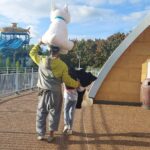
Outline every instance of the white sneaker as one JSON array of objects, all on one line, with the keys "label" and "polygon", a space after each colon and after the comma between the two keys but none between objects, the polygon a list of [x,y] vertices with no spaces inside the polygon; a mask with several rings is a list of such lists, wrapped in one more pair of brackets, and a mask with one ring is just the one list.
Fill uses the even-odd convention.
[{"label": "white sneaker", "polygon": [[44,136],[39,135],[37,138],[37,140],[43,140],[44,138]]},{"label": "white sneaker", "polygon": [[63,133],[65,133],[66,134],[68,130],[68,126],[66,124],[64,127]]}]

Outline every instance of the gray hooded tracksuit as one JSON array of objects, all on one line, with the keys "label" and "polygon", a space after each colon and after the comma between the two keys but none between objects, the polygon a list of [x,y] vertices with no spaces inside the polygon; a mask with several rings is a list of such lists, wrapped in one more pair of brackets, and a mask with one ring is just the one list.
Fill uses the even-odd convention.
[{"label": "gray hooded tracksuit", "polygon": [[39,73],[37,86],[39,87],[39,92],[38,96],[39,100],[37,111],[36,124],[36,130],[39,135],[44,135],[46,131],[46,119],[48,114],[49,116],[49,131],[54,131],[58,130],[58,128],[60,117],[62,102],[61,81],[62,80],[56,79],[53,75],[53,74],[50,69],[47,69],[42,63],[40,64],[39,65],[39,69],[38,73]]}]

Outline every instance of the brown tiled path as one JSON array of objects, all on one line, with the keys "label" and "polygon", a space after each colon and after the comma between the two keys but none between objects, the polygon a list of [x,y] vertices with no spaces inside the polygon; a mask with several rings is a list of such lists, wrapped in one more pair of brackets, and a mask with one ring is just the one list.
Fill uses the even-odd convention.
[{"label": "brown tiled path", "polygon": [[36,140],[35,125],[35,118],[37,99],[37,92],[32,92],[34,93],[29,92],[24,95],[20,95],[19,97],[15,97],[4,101],[0,100],[0,150],[150,150],[150,111],[144,109],[140,107],[130,106],[104,105],[96,104],[91,107],[87,107],[76,111],[74,129],[74,134],[71,136],[62,136],[63,122],[63,115],[61,118],[59,130],[56,134],[56,139],[53,143],[49,144],[45,141],[41,142]]}]

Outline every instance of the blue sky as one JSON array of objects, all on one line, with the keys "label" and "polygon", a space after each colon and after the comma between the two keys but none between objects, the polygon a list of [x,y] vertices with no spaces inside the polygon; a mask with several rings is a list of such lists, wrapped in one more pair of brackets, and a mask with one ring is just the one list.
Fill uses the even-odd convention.
[{"label": "blue sky", "polygon": [[[73,39],[77,38],[78,39],[86,38],[85,39],[93,38],[91,39],[99,38],[104,39],[113,34],[118,32],[122,32],[126,33],[134,29],[150,11],[150,0],[81,0],[53,0],[58,7],[62,7],[66,2],[69,6],[69,8],[71,15],[71,23],[68,24],[68,30],[69,38]],[[50,8],[51,0],[0,0],[0,27],[10,26],[12,22],[17,22],[20,27],[26,28],[31,27],[30,31],[32,39],[31,38],[31,43],[36,43],[48,28],[50,24]]]}]

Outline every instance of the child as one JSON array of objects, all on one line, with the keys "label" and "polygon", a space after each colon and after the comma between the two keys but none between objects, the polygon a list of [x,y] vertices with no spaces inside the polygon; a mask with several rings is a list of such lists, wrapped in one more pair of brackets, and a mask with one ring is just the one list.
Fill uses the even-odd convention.
[{"label": "child", "polygon": [[86,87],[88,86],[94,81],[97,79],[96,77],[89,72],[87,72],[83,69],[77,70],[72,69],[74,68],[69,68],[69,75],[75,80],[79,80],[81,84],[81,86],[77,88],[77,89],[66,86],[65,85],[64,96],[64,128],[63,132],[65,133],[72,134],[72,128],[73,122],[75,111],[75,109],[80,109],[83,99],[84,93],[85,95]]},{"label": "child", "polygon": [[[70,87],[65,85],[64,94],[64,128],[63,133],[64,133],[72,134],[72,128],[74,117],[76,107],[78,96],[77,89],[75,88]],[[70,76],[74,79],[77,80],[77,78],[76,73],[74,69],[70,68],[69,71]]]}]

